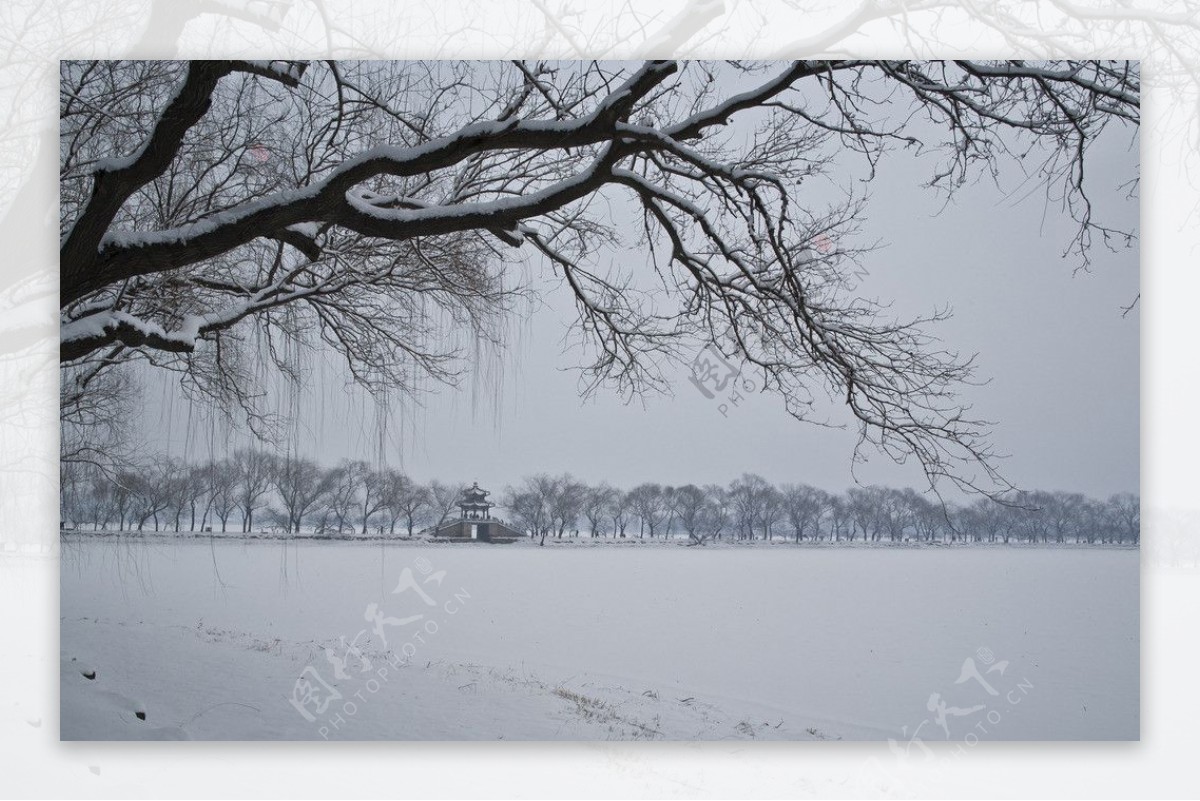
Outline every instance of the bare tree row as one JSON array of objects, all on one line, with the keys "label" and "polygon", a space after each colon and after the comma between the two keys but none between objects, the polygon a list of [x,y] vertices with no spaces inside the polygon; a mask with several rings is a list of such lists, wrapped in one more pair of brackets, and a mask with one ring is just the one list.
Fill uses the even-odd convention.
[{"label": "bare tree row", "polygon": [[[607,484],[590,485],[568,475],[537,474],[506,490],[500,502],[508,522],[543,545],[548,538],[683,539],[695,544],[717,541],[947,542],[1138,543],[1141,509],[1137,494],[1119,493],[1104,501],[1069,492],[1014,492],[1000,503],[984,496],[964,505],[945,504],[912,490],[868,485],[833,494],[805,484],[774,485],[760,476],[748,473],[724,486],[641,484],[625,491]],[[273,531],[291,534],[411,536],[442,524],[454,514],[464,485],[438,481],[423,485],[396,469],[376,469],[363,461],[345,461],[328,469],[309,459],[242,449],[229,458],[194,464],[162,457],[112,473],[75,463],[63,463],[61,501],[64,526],[104,531],[146,530],[203,531]]]},{"label": "bare tree row", "polygon": [[307,528],[318,534],[331,536],[403,533],[410,537],[426,524],[439,524],[449,517],[460,497],[462,486],[435,481],[423,486],[396,469],[375,469],[363,461],[345,461],[327,469],[310,459],[242,449],[229,458],[196,464],[161,457],[144,464],[110,472],[79,464],[64,463],[61,478],[61,511],[64,526],[109,530],[229,531],[231,523],[241,532],[265,530],[295,534]]},{"label": "bare tree row", "polygon": [[712,540],[874,541],[973,542],[1138,543],[1140,526],[1140,499],[1133,493],[1118,493],[1103,501],[1077,493],[1036,491],[1014,492],[1000,502],[982,496],[966,505],[945,504],[912,490],[877,486],[855,487],[837,495],[805,484],[774,485],[758,475],[746,474],[726,486],[689,484],[675,487],[646,482],[627,491],[605,485],[591,486],[565,475],[555,477],[542,474],[529,478],[506,494],[505,504],[517,526],[544,543],[547,537],[580,536],[596,537],[683,538],[699,545]]}]

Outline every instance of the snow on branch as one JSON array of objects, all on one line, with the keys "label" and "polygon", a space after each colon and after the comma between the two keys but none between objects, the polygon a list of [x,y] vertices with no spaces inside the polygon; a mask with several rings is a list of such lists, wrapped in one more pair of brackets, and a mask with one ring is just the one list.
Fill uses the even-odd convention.
[{"label": "snow on branch", "polygon": [[301,61],[235,61],[231,62],[231,68],[275,80],[286,86],[294,88],[298,86],[307,67],[307,62]]},{"label": "snow on branch", "polygon": [[[1088,149],[1107,128],[1139,123],[1140,76],[1133,62],[905,61],[803,60],[778,64],[649,61],[637,64],[226,61],[148,68],[133,62],[65,70],[61,282],[64,364],[111,350],[174,353],[228,397],[246,400],[234,354],[248,325],[261,326],[266,356],[289,375],[298,371],[284,354],[296,343],[333,348],[359,383],[379,391],[413,388],[422,374],[455,381],[459,330],[498,346],[511,301],[526,289],[514,277],[531,263],[555,272],[575,302],[592,388],[605,382],[627,393],[661,385],[661,366],[700,341],[754,368],[796,417],[817,422],[821,399],[846,406],[861,424],[863,439],[896,459],[915,456],[930,475],[967,483],[996,479],[981,422],[972,420],[955,393],[971,376],[971,362],[939,349],[927,331],[944,313],[899,322],[853,293],[854,261],[866,252],[850,244],[864,207],[851,188],[836,201],[808,188],[816,176],[837,188],[864,161],[870,177],[879,161],[908,149],[936,155],[930,186],[947,192],[1009,160],[1062,202],[1080,232],[1070,246],[1086,264],[1093,233],[1115,247],[1133,235],[1105,225],[1094,205]],[[160,101],[154,117],[128,99],[151,84]],[[812,244],[833,233],[837,250],[815,257]]]}]

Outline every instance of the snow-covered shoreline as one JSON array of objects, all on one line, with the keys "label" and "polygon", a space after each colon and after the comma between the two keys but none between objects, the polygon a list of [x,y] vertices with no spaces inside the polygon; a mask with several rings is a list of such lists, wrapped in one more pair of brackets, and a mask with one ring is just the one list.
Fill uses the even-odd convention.
[{"label": "snow-covered shoreline", "polygon": [[[948,548],[1046,550],[1069,549],[1106,549],[1138,552],[1139,544],[1117,543],[1059,542],[1031,543],[1023,541],[999,542],[960,540],[952,542],[908,540],[899,541],[883,540],[870,541],[858,540],[805,540],[798,542],[781,538],[770,540],[710,540],[700,544],[682,538],[621,538],[581,536],[547,539],[544,547],[551,548],[671,548],[744,549],[748,548],[847,549],[944,549]],[[292,542],[314,544],[413,547],[440,547],[448,544],[456,548],[510,548],[541,547],[534,538],[499,544],[466,541],[449,543],[420,536],[354,535],[339,537],[309,533],[290,534],[265,531],[254,532],[142,531],[110,531],[64,530],[59,533],[62,542],[97,541],[158,542]]]}]

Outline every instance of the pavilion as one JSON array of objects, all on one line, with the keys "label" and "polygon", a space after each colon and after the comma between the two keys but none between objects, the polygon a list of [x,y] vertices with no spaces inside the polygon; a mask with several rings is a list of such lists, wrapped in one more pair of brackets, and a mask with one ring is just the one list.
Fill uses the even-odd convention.
[{"label": "pavilion", "polygon": [[434,541],[463,542],[479,541],[493,543],[509,543],[525,537],[524,533],[513,528],[491,515],[492,504],[488,499],[489,492],[480,488],[476,482],[470,487],[465,489],[459,504],[460,515],[458,519],[445,522],[431,531],[431,537]]}]

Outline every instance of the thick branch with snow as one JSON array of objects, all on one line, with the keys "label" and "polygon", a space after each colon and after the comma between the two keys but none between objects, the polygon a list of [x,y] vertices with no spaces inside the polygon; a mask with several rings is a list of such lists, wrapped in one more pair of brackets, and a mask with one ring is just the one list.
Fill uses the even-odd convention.
[{"label": "thick branch with snow", "polygon": [[[1060,198],[1080,227],[1071,248],[1085,261],[1096,236],[1116,247],[1132,236],[1099,219],[1086,166],[1089,146],[1111,125],[1137,126],[1140,85],[1136,66],[1128,62],[819,61],[761,64],[649,61],[641,64],[227,62],[64,62],[62,80],[62,362],[85,372],[142,353],[243,401],[237,349],[258,348],[282,370],[295,372],[283,340],[335,349],[361,384],[382,391],[411,388],[418,373],[452,381],[463,342],[480,337],[501,346],[503,320],[521,291],[511,266],[530,261],[557,275],[575,302],[592,381],[636,393],[660,383],[659,364],[704,344],[754,367],[795,416],[809,420],[821,398],[846,405],[861,425],[863,438],[898,459],[916,456],[933,478],[995,481],[981,423],[969,421],[955,396],[971,365],[935,347],[926,329],[943,314],[898,322],[855,293],[851,277],[861,199],[814,191],[812,178],[856,160],[872,171],[880,159],[913,147],[943,156],[930,183],[947,191],[1004,160],[1035,165],[1032,176]],[[602,269],[598,256],[617,241],[637,240],[643,263]],[[817,256],[818,242],[838,247]]]}]

